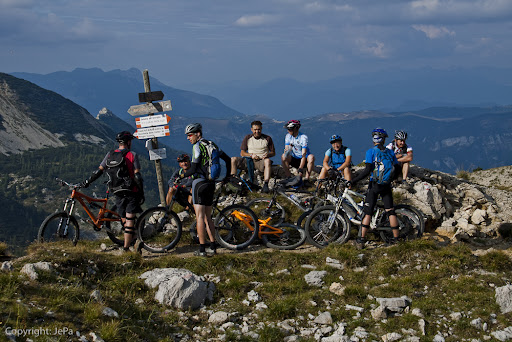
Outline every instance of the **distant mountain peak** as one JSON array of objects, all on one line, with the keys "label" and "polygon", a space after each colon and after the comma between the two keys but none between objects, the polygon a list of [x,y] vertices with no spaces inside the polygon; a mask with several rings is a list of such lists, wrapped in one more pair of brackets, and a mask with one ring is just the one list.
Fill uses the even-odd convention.
[{"label": "distant mountain peak", "polygon": [[96,119],[101,120],[99,119],[103,118],[115,117],[115,115],[112,111],[105,107],[103,107],[98,113],[96,117]]}]

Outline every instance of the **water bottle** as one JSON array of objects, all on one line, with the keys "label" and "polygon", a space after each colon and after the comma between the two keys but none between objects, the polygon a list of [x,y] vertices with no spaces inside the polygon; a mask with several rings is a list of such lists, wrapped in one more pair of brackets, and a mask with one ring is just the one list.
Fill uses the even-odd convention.
[{"label": "water bottle", "polygon": [[299,200],[297,196],[293,194],[292,194],[289,196],[292,200],[297,201]]}]

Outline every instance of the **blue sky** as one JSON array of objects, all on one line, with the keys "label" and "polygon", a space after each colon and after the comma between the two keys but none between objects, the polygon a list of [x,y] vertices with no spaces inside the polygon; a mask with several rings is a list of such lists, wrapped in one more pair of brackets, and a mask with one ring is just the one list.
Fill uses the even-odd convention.
[{"label": "blue sky", "polygon": [[260,0],[256,1],[232,0],[144,0],[0,0],[0,71],[47,73],[63,70],[70,71],[78,67],[87,68],[98,67],[104,70],[136,68],[149,70],[151,75],[172,86],[178,87],[195,83],[215,83],[237,80],[267,81],[275,78],[288,77],[303,81],[314,81],[350,74],[394,68],[442,68],[489,66],[510,67],[512,56],[512,0],[346,0]]}]

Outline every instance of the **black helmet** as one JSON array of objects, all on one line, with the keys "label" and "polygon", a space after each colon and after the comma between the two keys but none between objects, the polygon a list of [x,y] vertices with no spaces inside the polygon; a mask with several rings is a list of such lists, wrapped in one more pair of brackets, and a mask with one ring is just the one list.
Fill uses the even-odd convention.
[{"label": "black helmet", "polygon": [[116,135],[116,141],[120,143],[126,143],[134,139],[134,137],[130,132],[126,131],[122,131]]},{"label": "black helmet", "polygon": [[188,125],[187,125],[185,129],[185,134],[195,133],[203,131],[202,130],[202,125],[199,123],[193,123]]},{"label": "black helmet", "polygon": [[394,134],[395,139],[401,140],[405,141],[407,138],[407,133],[405,131],[401,130],[397,131],[395,131],[395,136]]},{"label": "black helmet", "polygon": [[189,155],[187,154],[181,154],[177,157],[177,161],[180,162],[189,161],[190,159]]}]

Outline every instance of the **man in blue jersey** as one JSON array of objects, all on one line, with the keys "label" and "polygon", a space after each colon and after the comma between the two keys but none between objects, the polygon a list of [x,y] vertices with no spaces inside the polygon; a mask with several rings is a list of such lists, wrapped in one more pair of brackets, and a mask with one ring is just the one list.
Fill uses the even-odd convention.
[{"label": "man in blue jersey", "polygon": [[323,166],[319,176],[319,180],[324,179],[333,172],[341,172],[346,180],[350,181],[352,177],[351,172],[351,162],[352,158],[351,153],[351,149],[347,147],[342,145],[342,140],[341,136],[337,135],[332,135],[330,140],[332,147],[328,149],[325,153],[323,162]]},{"label": "man in blue jersey", "polygon": [[370,223],[379,194],[384,204],[384,207],[388,214],[390,226],[392,228],[393,238],[389,243],[392,244],[396,243],[399,236],[399,227],[397,218],[394,209],[391,182],[397,173],[398,162],[395,156],[394,152],[384,146],[386,137],[388,136],[385,130],[381,128],[377,128],[372,131],[372,139],[375,147],[369,149],[366,153],[365,162],[365,168],[362,173],[355,177],[351,182],[347,183],[349,187],[366,177],[370,174],[370,180],[363,210],[364,215],[361,226],[361,230],[356,242],[356,248],[363,249],[366,242],[365,236],[370,227]]}]

